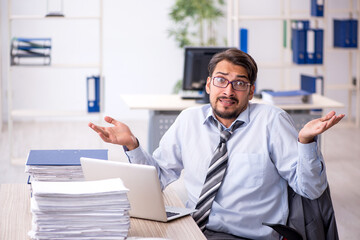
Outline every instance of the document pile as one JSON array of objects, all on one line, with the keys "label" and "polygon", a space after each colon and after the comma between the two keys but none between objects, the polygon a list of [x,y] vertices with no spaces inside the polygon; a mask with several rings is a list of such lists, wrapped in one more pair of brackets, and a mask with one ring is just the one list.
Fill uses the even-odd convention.
[{"label": "document pile", "polygon": [[59,150],[30,150],[25,168],[25,172],[29,174],[31,181],[83,181],[84,178],[80,162],[80,157],[86,157],[106,160],[108,157],[108,149],[61,149]]},{"label": "document pile", "polygon": [[33,181],[32,186],[31,211],[32,213],[32,230],[28,233],[31,239],[80,239],[84,240],[89,239],[126,239],[130,225],[130,219],[129,215],[130,205],[127,196],[128,189],[124,186],[122,181],[118,178],[111,179],[92,181],[70,182],[55,182]]},{"label": "document pile", "polygon": [[278,91],[274,92],[270,91],[263,91],[262,94],[262,99],[266,102],[268,102],[274,104],[299,104],[312,103],[312,94],[306,91],[302,90],[294,90],[292,91]]}]

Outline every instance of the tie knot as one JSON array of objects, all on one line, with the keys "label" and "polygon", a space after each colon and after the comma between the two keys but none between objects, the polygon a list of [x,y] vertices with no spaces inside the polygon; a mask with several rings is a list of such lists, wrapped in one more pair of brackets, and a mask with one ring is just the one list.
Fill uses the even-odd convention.
[{"label": "tie knot", "polygon": [[227,142],[229,139],[231,135],[231,132],[224,130],[225,131],[221,131],[220,136],[220,142],[223,143]]}]

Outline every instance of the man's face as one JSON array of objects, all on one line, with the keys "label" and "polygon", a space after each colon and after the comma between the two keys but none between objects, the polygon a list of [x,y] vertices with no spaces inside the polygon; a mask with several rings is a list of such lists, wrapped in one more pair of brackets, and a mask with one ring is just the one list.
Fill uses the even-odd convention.
[{"label": "man's face", "polygon": [[[246,91],[235,91],[230,83],[226,88],[221,88],[214,86],[212,78],[208,77],[206,86],[206,90],[209,95],[210,101],[211,106],[217,119],[227,127],[229,127],[233,121],[237,118],[239,114],[247,108],[249,100],[251,100],[253,96],[254,92],[254,86],[249,86]],[[212,77],[220,77],[230,81],[239,80],[250,83],[247,72],[245,68],[241,66],[235,65],[225,59],[217,64],[214,70]]]}]

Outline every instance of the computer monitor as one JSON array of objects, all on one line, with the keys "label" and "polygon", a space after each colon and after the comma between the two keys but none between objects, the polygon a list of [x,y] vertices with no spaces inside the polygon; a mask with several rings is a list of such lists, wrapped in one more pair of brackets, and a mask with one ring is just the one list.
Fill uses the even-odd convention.
[{"label": "computer monitor", "polygon": [[[186,91],[202,91],[204,90],[207,78],[209,75],[208,69],[208,65],[212,57],[217,53],[229,49],[226,47],[185,47],[184,70],[182,89]],[[203,94],[206,94],[205,90]]]}]

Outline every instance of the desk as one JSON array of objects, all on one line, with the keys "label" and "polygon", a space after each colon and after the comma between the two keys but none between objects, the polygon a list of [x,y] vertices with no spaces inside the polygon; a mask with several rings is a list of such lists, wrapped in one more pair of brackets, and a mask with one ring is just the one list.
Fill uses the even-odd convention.
[{"label": "desk", "polygon": [[[29,239],[27,234],[31,227],[30,196],[29,184],[2,184],[0,187],[0,240],[20,240]],[[173,239],[206,239],[190,215],[167,223],[131,218],[129,236],[134,237],[153,237]],[[181,201],[177,196],[175,191],[169,187],[164,191],[165,203],[169,205],[179,206],[183,206]]]},{"label": "desk", "polygon": [[[143,109],[150,110],[149,134],[148,149],[151,154],[158,146],[159,141],[162,136],[171,125],[179,113],[186,108],[199,105],[195,100],[183,100],[180,95],[172,94],[174,95],[121,95],[121,97],[130,109]],[[313,94],[313,103],[309,104],[276,105],[288,112],[293,117],[295,124],[295,126],[299,131],[305,123],[322,115],[322,111],[316,112],[310,111],[313,109],[318,109],[322,110],[326,108],[342,108],[345,106],[341,103],[320,95]],[[260,99],[255,98],[250,102],[269,104]]]},{"label": "desk", "polygon": [[[167,95],[135,95],[121,95],[121,97],[130,109],[142,109],[156,111],[181,111],[189,107],[196,106],[202,105],[195,102],[197,101],[190,99],[183,100],[180,95],[175,94]],[[318,94],[313,94],[313,103],[309,104],[300,104],[280,105],[276,105],[285,110],[309,110],[313,109],[336,108],[342,108],[345,106],[341,103],[336,101]],[[259,103],[266,103],[262,99],[254,98],[250,102]]]}]

